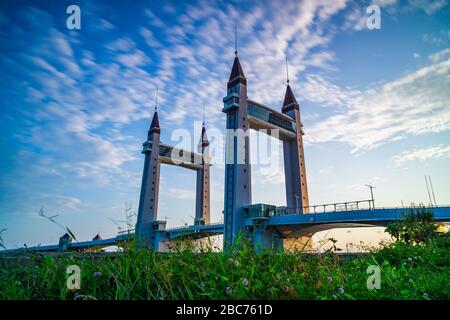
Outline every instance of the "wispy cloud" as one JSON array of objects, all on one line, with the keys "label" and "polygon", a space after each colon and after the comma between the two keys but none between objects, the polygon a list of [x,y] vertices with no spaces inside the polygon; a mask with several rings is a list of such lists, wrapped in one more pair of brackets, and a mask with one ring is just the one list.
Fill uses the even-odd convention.
[{"label": "wispy cloud", "polygon": [[442,158],[450,158],[450,145],[446,146],[442,144],[438,145],[425,148],[419,148],[412,150],[408,150],[401,153],[392,157],[392,163],[397,167],[401,166],[407,162],[414,161],[418,161],[423,162],[431,159]]},{"label": "wispy cloud", "polygon": [[192,190],[177,188],[175,188],[171,187],[173,188],[168,188],[166,192],[172,197],[178,199],[195,199],[195,192]]},{"label": "wispy cloud", "polygon": [[[339,141],[351,145],[354,152],[365,149],[373,149],[384,143],[401,139],[406,135],[417,135],[434,132],[441,132],[450,129],[450,109],[448,103],[450,99],[450,93],[447,89],[450,85],[448,74],[450,60],[445,60],[427,66],[379,87],[365,91],[343,89],[325,82],[324,88],[318,96],[322,99],[330,101],[334,98],[335,105],[343,107],[345,111],[319,121],[307,129],[308,134],[304,139],[309,143],[320,143],[330,141]],[[332,98],[327,94],[333,91]]]}]

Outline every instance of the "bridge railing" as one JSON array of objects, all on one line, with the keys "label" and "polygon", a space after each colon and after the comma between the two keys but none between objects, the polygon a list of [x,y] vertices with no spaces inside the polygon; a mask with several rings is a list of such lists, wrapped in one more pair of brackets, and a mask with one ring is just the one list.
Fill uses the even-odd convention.
[{"label": "bridge railing", "polygon": [[210,226],[223,225],[223,222],[213,222],[215,223],[211,223],[202,225],[190,225],[178,226],[166,228],[166,231],[177,230],[187,229],[199,227],[206,227]]},{"label": "bridge railing", "polygon": [[[375,210],[374,201],[370,199],[368,200],[361,200],[345,202],[333,203],[317,205],[306,206],[302,208],[302,212],[306,214],[317,213],[337,212],[342,211],[370,210]],[[298,214],[301,208],[277,208],[277,215],[294,214]]]},{"label": "bridge railing", "polygon": [[130,234],[135,232],[135,229],[133,228],[131,229],[130,229],[118,231],[118,235]]},{"label": "bridge railing", "polygon": [[[203,225],[190,225],[178,226],[170,227],[165,229],[166,231],[177,230],[193,228],[198,227],[203,227],[212,226],[221,225],[224,223],[222,222],[213,222],[215,223],[211,223]],[[119,230],[118,235],[130,234],[136,231],[135,230],[133,227],[133,229],[123,230],[120,231]]]},{"label": "bridge railing", "polygon": [[[375,209],[380,210],[405,209],[412,209],[421,207],[413,204],[409,206],[383,207],[377,207],[375,208],[373,200],[360,200],[356,201],[337,203],[317,205],[308,206],[303,208],[303,214],[326,213],[330,213],[344,211],[350,211],[373,210]],[[276,215],[298,214],[300,210],[299,209],[277,208]],[[428,205],[423,208],[429,209],[445,207],[449,207],[450,205]]]}]

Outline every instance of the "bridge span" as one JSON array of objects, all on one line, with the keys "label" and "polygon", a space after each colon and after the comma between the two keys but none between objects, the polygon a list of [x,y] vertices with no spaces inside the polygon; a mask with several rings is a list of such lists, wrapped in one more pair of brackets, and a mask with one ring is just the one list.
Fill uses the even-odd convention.
[{"label": "bridge span", "polygon": [[[282,239],[287,239],[312,236],[316,232],[338,228],[381,226],[386,226],[389,222],[403,219],[404,215],[410,208],[371,208],[365,209],[304,214],[300,213],[291,213],[270,215],[270,211],[267,216],[261,215],[254,217],[246,217],[245,222],[246,231],[253,234],[253,238],[257,246],[267,248],[277,246]],[[128,241],[135,238],[134,229],[127,232],[123,232],[114,237],[88,241],[74,242],[65,235],[61,237],[58,244],[6,250],[0,252],[4,254],[18,253],[26,251],[41,252],[64,251],[85,251],[112,246],[119,246]],[[157,235],[154,249],[161,251],[166,251],[166,244],[171,241],[182,238],[197,239],[224,234],[224,223],[212,223],[205,225],[192,225],[177,227],[165,228],[165,224],[161,224],[161,228],[156,231]],[[442,222],[450,221],[450,206],[441,206],[437,207],[428,207],[424,209],[433,211],[435,222]]]}]

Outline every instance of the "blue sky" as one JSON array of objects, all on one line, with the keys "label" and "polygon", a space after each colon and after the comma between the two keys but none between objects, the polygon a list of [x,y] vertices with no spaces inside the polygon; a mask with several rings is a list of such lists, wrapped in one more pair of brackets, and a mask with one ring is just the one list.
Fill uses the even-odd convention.
[{"label": "blue sky", "polygon": [[[153,113],[155,89],[160,87],[159,108],[162,140],[170,145],[174,129],[187,129],[194,135],[194,124],[202,121],[202,106],[205,105],[207,127],[224,130],[225,118],[221,108],[234,55],[234,23],[238,25],[239,57],[248,81],[248,98],[280,110],[286,81],[284,59],[288,55],[291,86],[301,106],[305,132],[305,153],[311,205],[369,198],[369,191],[364,185],[371,182],[376,186],[375,197],[377,206],[394,206],[414,202],[428,203],[424,175],[432,176],[437,203],[450,204],[450,89],[449,65],[450,8],[447,0],[313,1],[300,1],[132,1],[55,1],[3,1],[0,5],[0,87],[2,98],[0,102],[0,229],[8,228],[2,235],[8,247],[56,242],[63,231],[37,214],[42,206],[47,214],[58,214],[57,221],[70,227],[80,239],[89,239],[99,232],[104,237],[115,235],[117,228],[108,218],[123,220],[125,201],[137,209],[143,162],[140,151]],[[159,217],[167,216],[169,226],[193,221],[195,174],[178,168],[162,166]],[[263,165],[253,167],[253,201],[283,205],[285,201],[282,165],[276,170]],[[222,220],[223,198],[223,168],[219,163],[212,168],[212,221]],[[365,8],[372,3],[381,5],[381,30],[367,30]],[[81,9],[81,30],[67,30],[66,7],[76,3]]]}]

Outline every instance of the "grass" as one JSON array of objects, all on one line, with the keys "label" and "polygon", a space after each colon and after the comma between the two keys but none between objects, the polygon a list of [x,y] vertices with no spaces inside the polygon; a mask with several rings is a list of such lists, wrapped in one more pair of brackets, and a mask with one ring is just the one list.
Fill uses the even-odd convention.
[{"label": "grass", "polygon": [[[0,258],[0,299],[339,299],[450,299],[449,281],[450,277],[450,236],[445,234],[424,245],[391,244],[362,257],[343,262],[333,251],[321,255],[287,254],[283,252],[256,254],[250,246],[241,245],[240,249],[224,253],[205,252],[194,253],[190,250],[179,250],[173,253],[156,253],[131,247],[123,252],[112,255],[93,255],[45,256],[38,254],[29,254],[25,260]],[[81,268],[81,290],[69,291],[66,286],[66,267],[75,264]],[[381,289],[368,290],[366,283],[368,276],[366,272],[369,265],[378,265],[381,269]]]}]

